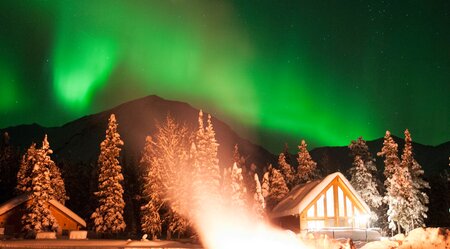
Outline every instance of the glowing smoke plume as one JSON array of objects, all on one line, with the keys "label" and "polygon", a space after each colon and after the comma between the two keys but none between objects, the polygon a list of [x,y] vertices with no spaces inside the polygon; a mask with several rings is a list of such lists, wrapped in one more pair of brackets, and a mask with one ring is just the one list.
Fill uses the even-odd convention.
[{"label": "glowing smoke plume", "polygon": [[[205,248],[214,249],[245,248],[292,248],[305,248],[298,238],[291,233],[273,227],[264,221],[258,220],[250,210],[234,210],[224,205],[228,200],[224,200],[226,194],[219,197],[204,186],[195,186],[196,184],[208,182],[209,179],[191,178],[188,185],[183,186],[179,184],[175,186],[168,186],[173,189],[172,193],[185,193],[188,197],[195,201],[188,202],[176,198],[186,199],[178,194],[169,198],[180,205],[181,202],[187,206],[179,206],[178,210],[185,216],[190,218],[193,222],[196,229]],[[181,172],[179,173],[189,175],[189,172]]]}]

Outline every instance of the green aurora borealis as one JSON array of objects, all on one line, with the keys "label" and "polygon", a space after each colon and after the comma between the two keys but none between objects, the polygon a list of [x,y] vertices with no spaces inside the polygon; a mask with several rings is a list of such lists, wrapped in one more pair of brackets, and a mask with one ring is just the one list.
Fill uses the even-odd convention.
[{"label": "green aurora borealis", "polygon": [[229,124],[242,135],[276,152],[281,150],[286,140],[293,149],[303,137],[313,146],[345,145],[360,135],[369,140],[382,137],[387,128],[400,137],[405,128],[410,128],[414,141],[434,145],[450,140],[450,1],[444,1],[297,1],[120,1],[116,0],[72,1],[8,1],[0,1],[0,127],[36,122],[46,126],[57,126],[87,114],[98,112],[130,100],[152,94],[168,99],[183,101],[212,113]]}]

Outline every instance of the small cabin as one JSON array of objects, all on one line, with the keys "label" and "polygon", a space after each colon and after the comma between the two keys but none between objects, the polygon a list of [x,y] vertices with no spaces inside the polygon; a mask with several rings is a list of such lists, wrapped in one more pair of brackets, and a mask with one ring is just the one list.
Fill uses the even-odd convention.
[{"label": "small cabin", "polygon": [[367,228],[370,211],[369,207],[362,199],[344,176],[341,173],[337,172],[327,176],[323,179],[312,181],[305,184],[295,186],[273,209],[269,216],[273,222],[283,228],[291,230],[297,233],[301,232],[314,231],[325,229],[350,228]]},{"label": "small cabin", "polygon": [[[0,205],[0,228],[4,228],[4,235],[12,235],[17,234],[21,232],[22,226],[21,219],[25,212],[27,204],[31,201],[31,195],[25,194],[16,197]],[[65,206],[59,202],[55,200],[49,200],[49,208],[51,213],[55,218],[59,226],[57,232],[58,235],[66,234],[70,231],[78,230],[86,228],[86,222],[72,211]]]}]

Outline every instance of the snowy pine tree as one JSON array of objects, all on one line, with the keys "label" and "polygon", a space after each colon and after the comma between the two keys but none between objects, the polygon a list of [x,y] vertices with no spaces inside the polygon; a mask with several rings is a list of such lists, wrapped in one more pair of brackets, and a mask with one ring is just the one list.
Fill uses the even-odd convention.
[{"label": "snowy pine tree", "polygon": [[[28,232],[55,231],[58,227],[56,220],[49,210],[49,202],[54,194],[52,187],[51,177],[49,168],[47,151],[43,149],[35,150],[35,162],[30,176],[31,182],[31,198],[30,202],[27,206],[25,214],[22,217],[23,231]],[[44,143],[45,145],[45,138]]]},{"label": "snowy pine tree", "polygon": [[[256,166],[252,163],[249,168],[248,166],[247,168],[246,162],[246,158],[240,154],[238,144],[235,144],[233,154],[233,158],[234,162],[236,162],[238,167],[242,169],[243,184],[247,190],[246,202],[248,203],[252,203],[255,186],[254,177]],[[225,180],[222,176],[222,182]],[[221,175],[225,175],[225,171],[224,173]]]},{"label": "snowy pine tree", "polygon": [[353,140],[349,146],[350,151],[350,155],[354,158],[353,167],[349,170],[350,176],[351,181],[350,182],[355,189],[372,210],[370,221],[374,222],[378,220],[378,215],[382,216],[382,214],[376,212],[379,210],[382,203],[382,198],[379,192],[379,188],[377,178],[377,170],[375,165],[375,161],[372,156],[365,141],[361,136],[355,141]]},{"label": "snowy pine tree", "polygon": [[372,175],[367,168],[363,161],[359,155],[354,158],[353,166],[350,170],[351,174],[351,179],[350,183],[361,197],[368,205],[371,209],[371,215],[370,219],[372,222],[377,221],[378,217],[375,211],[380,207],[382,202],[382,198],[378,191]]},{"label": "snowy pine tree", "polygon": [[289,190],[282,175],[279,170],[273,168],[270,164],[269,169],[269,192],[267,197],[265,198],[266,202],[266,206],[268,210],[270,210],[284,198],[289,191]]},{"label": "snowy pine tree", "polygon": [[405,231],[409,231],[411,227],[411,215],[413,211],[410,200],[412,197],[412,183],[411,176],[407,167],[405,168],[401,166],[398,156],[398,146],[392,138],[389,131],[386,132],[382,149],[378,154],[380,156],[384,156],[385,169],[384,173],[386,177],[385,185],[387,191],[384,200],[389,206],[387,213],[388,215],[389,228],[394,231],[397,229],[399,233],[402,227]]},{"label": "snowy pine tree", "polygon": [[302,140],[300,145],[298,146],[299,150],[298,155],[297,161],[298,159],[298,164],[297,173],[295,181],[295,185],[304,183],[315,180],[315,179],[319,178],[319,174],[317,168],[317,163],[313,161],[307,149],[307,145],[305,141],[306,140]]},{"label": "snowy pine tree", "polygon": [[267,199],[269,195],[270,191],[270,185],[269,174],[269,170],[267,170],[263,175],[263,177],[261,185],[261,192],[262,194],[264,199]]},{"label": "snowy pine tree", "polygon": [[50,145],[47,138],[47,135],[45,135],[42,145],[41,149],[43,158],[42,157],[43,162],[49,170],[50,176],[51,186],[53,190],[53,194],[51,198],[56,200],[64,205],[65,201],[69,199],[66,194],[65,185],[63,180],[59,169],[51,158],[50,155],[54,152],[50,149]]},{"label": "snowy pine tree", "polygon": [[149,186],[158,193],[153,199],[156,207],[167,211],[160,217],[166,224],[168,236],[176,233],[180,235],[186,233],[190,225],[189,219],[192,215],[192,203],[196,201],[196,197],[191,194],[192,190],[191,186],[196,180],[194,176],[194,165],[193,154],[196,154],[196,149],[194,144],[190,143],[189,139],[190,135],[186,127],[178,124],[168,115],[166,121],[163,125],[158,125],[154,143],[150,155],[150,183],[153,179],[153,184]]},{"label": "snowy pine tree", "polygon": [[95,231],[105,233],[116,233],[124,231],[126,225],[123,216],[123,211],[125,204],[123,197],[123,189],[121,183],[123,180],[123,176],[121,172],[121,167],[118,160],[120,152],[120,147],[123,143],[117,130],[117,122],[114,114],[111,114],[109,121],[105,139],[100,145],[100,154],[98,160],[99,169],[98,184],[98,191],[93,194],[98,198],[99,206],[90,217],[94,220]]},{"label": "snowy pine tree", "polygon": [[253,203],[253,211],[258,219],[262,220],[264,218],[265,214],[265,202],[264,197],[262,193],[262,188],[257,174],[255,172],[254,177],[256,189],[253,198],[254,198]]},{"label": "snowy pine tree", "polygon": [[154,239],[161,235],[162,227],[162,221],[160,216],[159,211],[162,205],[161,196],[162,195],[161,186],[158,182],[158,174],[157,170],[153,164],[153,149],[154,143],[151,137],[147,135],[144,148],[140,162],[140,166],[143,170],[144,175],[143,178],[143,187],[142,194],[144,203],[141,207],[141,229],[143,233],[150,234],[151,238]]},{"label": "snowy pine tree", "polygon": [[246,209],[247,205],[246,200],[247,196],[247,191],[245,186],[244,185],[242,173],[242,169],[238,167],[236,163],[234,163],[232,168],[230,178],[231,176],[231,207],[236,210],[240,210],[242,211]]},{"label": "snowy pine tree", "polygon": [[245,161],[246,161],[244,157],[240,154],[239,149],[239,148],[238,144],[235,144],[233,154],[233,161],[236,163],[239,168],[243,169],[245,166]]},{"label": "snowy pine tree", "polygon": [[182,235],[186,234],[191,224],[188,219],[178,213],[172,209],[171,208],[165,218],[165,222],[167,223],[167,239],[172,239],[172,235],[177,235],[178,240]]},{"label": "snowy pine tree", "polygon": [[279,157],[278,158],[278,164],[281,172],[284,178],[289,189],[290,189],[293,187],[294,181],[294,171],[292,167],[289,163],[286,162],[286,158],[285,153],[280,153]]},{"label": "snowy pine tree", "polygon": [[427,216],[426,214],[428,210],[427,206],[429,199],[427,195],[423,190],[430,187],[428,183],[422,179],[424,172],[418,162],[413,157],[412,141],[410,133],[407,128],[404,133],[405,135],[405,144],[403,152],[401,159],[401,167],[408,170],[410,174],[411,179],[412,187],[411,199],[407,199],[410,203],[409,205],[413,208],[413,212],[411,214],[411,223],[410,228],[413,229],[416,227],[421,227],[425,225],[424,220]]},{"label": "snowy pine tree", "polygon": [[370,152],[365,140],[361,137],[360,137],[356,140],[352,140],[349,146],[348,147],[350,150],[350,155],[353,159],[357,156],[359,156],[364,163],[369,173],[374,177],[376,177],[377,171],[376,165],[375,164],[375,160]]},{"label": "snowy pine tree", "polygon": [[219,194],[220,188],[220,182],[221,180],[220,175],[219,162],[217,154],[219,145],[216,140],[215,136],[215,132],[212,124],[211,117],[208,113],[207,124],[204,135],[206,135],[207,143],[206,152],[208,156],[206,162],[207,170],[209,174],[208,180],[212,181],[208,185],[212,187],[212,190]]},{"label": "snowy pine tree", "polygon": [[200,109],[199,116],[199,126],[195,136],[196,153],[195,158],[195,176],[201,180],[201,184],[196,185],[201,189],[197,189],[197,193],[209,193],[209,198],[214,198],[217,202],[221,202],[220,193],[220,184],[221,180],[219,168],[219,161],[217,156],[218,144],[215,138],[215,133],[212,124],[210,115],[208,115],[207,126],[204,128],[203,121],[203,113]]},{"label": "snowy pine tree", "polygon": [[400,167],[400,160],[398,156],[398,147],[397,143],[393,140],[389,131],[386,131],[386,133],[384,139],[383,146],[381,151],[376,154],[385,158],[384,161],[385,168],[384,170],[384,174],[386,179],[384,183],[384,184],[387,190],[388,189],[390,184],[390,179],[398,167]]},{"label": "snowy pine tree", "polygon": [[17,184],[16,191],[20,194],[31,192],[32,188],[31,187],[31,180],[32,180],[31,176],[35,163],[36,165],[37,159],[36,144],[32,143],[25,154],[22,157],[22,158],[19,170],[17,174]]}]

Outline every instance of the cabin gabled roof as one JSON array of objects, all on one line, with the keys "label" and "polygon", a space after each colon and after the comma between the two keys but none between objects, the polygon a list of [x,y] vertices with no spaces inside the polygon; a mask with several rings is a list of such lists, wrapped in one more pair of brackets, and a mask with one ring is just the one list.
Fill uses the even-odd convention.
[{"label": "cabin gabled roof", "polygon": [[[31,199],[31,195],[27,194],[22,194],[24,195],[17,196],[4,203],[0,206],[0,215],[2,215],[12,209]],[[80,217],[61,203],[53,199],[49,201],[49,203],[69,217],[71,218],[84,227],[86,227],[86,222]]]},{"label": "cabin gabled roof", "polygon": [[361,203],[362,207],[369,213],[370,209],[342,173],[336,172],[325,177],[325,178],[309,182],[305,184],[295,186],[286,196],[283,200],[278,203],[273,209],[270,215],[271,218],[275,218],[293,215],[297,215],[304,211],[304,210],[321,192],[326,187],[337,177],[341,179],[343,183],[355,197],[357,201]]}]

